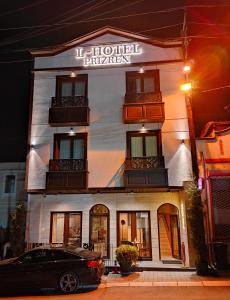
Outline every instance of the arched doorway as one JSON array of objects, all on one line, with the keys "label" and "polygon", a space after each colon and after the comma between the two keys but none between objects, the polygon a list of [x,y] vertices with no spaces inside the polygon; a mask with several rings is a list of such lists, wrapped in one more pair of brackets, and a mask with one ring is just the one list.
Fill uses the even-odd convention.
[{"label": "arched doorway", "polygon": [[103,257],[109,257],[109,210],[106,206],[101,204],[96,204],[98,205],[93,206],[90,211],[90,242],[93,243],[94,247],[94,251],[99,252],[101,253]]},{"label": "arched doorway", "polygon": [[179,221],[179,215],[177,207],[171,204],[167,203],[160,206],[157,213],[158,215],[158,219],[159,241],[159,245],[160,259],[163,260],[169,260],[180,259],[181,257],[180,248],[180,244]]}]

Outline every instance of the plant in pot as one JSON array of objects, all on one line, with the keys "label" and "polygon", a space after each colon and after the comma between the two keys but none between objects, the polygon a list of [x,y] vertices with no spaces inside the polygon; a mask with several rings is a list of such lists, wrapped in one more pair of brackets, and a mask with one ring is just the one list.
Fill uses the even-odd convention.
[{"label": "plant in pot", "polygon": [[206,244],[205,239],[205,234],[203,214],[203,206],[200,192],[195,181],[195,180],[189,184],[186,190],[187,195],[189,200],[188,211],[188,219],[190,224],[191,230],[191,237],[193,246],[196,252],[197,256],[196,266],[197,274],[203,276],[209,274],[208,263],[208,253]]},{"label": "plant in pot", "polygon": [[135,265],[138,258],[138,251],[136,247],[137,246],[134,246],[126,244],[121,244],[116,250],[116,258],[120,266],[120,271],[122,275],[130,274],[132,271],[132,267]]}]

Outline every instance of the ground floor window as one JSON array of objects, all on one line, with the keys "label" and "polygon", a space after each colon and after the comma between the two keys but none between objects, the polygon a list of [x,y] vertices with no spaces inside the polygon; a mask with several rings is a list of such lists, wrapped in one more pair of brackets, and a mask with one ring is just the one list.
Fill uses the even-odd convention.
[{"label": "ground floor window", "polygon": [[159,207],[158,212],[158,224],[159,236],[160,252],[160,256],[161,260],[167,260],[180,259],[180,238],[179,231],[178,214],[178,210],[174,205],[166,203]]},{"label": "ground floor window", "polygon": [[94,206],[93,206],[90,211],[90,241],[94,246],[94,250],[101,253],[103,257],[109,257],[109,210],[106,206],[99,204]]},{"label": "ground floor window", "polygon": [[139,257],[145,259],[151,258],[151,245],[150,222],[150,213],[147,211],[125,211],[121,212],[118,212],[118,246],[123,242],[127,242],[128,241],[136,244],[139,252]]},{"label": "ground floor window", "polygon": [[51,232],[50,239],[51,243],[57,243],[69,245],[73,245],[77,247],[81,247],[82,232],[81,228],[82,220],[82,216],[81,212],[52,212],[51,215]]}]

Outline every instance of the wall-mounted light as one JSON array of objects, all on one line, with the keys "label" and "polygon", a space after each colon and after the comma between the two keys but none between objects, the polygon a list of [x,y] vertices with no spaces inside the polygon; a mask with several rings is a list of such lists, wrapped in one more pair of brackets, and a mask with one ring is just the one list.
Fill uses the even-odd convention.
[{"label": "wall-mounted light", "polygon": [[181,139],[181,144],[184,144],[185,142],[185,140],[183,139]]},{"label": "wall-mounted light", "polygon": [[141,133],[145,133],[147,130],[144,125],[143,123],[142,126],[140,130]]},{"label": "wall-mounted light", "polygon": [[74,136],[76,134],[73,129],[74,128],[70,128],[70,130],[68,134],[71,136]]},{"label": "wall-mounted light", "polygon": [[145,68],[141,67],[140,66],[139,73],[143,74],[144,73],[144,69]]},{"label": "wall-mounted light", "polygon": [[72,78],[75,78],[76,77],[76,73],[72,71],[70,74],[71,79]]},{"label": "wall-mounted light", "polygon": [[190,82],[186,82],[180,85],[180,90],[186,93],[190,92],[192,89],[192,83]]},{"label": "wall-mounted light", "polygon": [[191,65],[187,64],[186,63],[183,67],[183,71],[186,75],[187,74],[191,72]]}]

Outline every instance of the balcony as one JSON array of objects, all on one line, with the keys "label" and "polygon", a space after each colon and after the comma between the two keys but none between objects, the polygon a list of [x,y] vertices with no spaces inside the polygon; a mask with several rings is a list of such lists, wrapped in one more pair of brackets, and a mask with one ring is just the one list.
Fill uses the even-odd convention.
[{"label": "balcony", "polygon": [[63,96],[61,97],[52,97],[51,106],[49,110],[49,122],[50,126],[71,126],[71,125],[75,126],[80,125],[84,126],[89,125],[89,115],[88,98],[84,96]]},{"label": "balcony", "polygon": [[163,123],[165,119],[164,108],[164,103],[162,102],[162,98],[161,93],[138,93],[134,94],[126,94],[125,99],[125,103],[123,106],[123,117],[124,123]]},{"label": "balcony", "polygon": [[50,190],[54,190],[85,189],[87,188],[87,179],[88,175],[87,166],[87,161],[83,159],[56,159],[54,160],[50,160],[49,165],[49,172],[46,173],[46,188]]},{"label": "balcony", "polygon": [[168,186],[168,177],[167,170],[164,165],[164,159],[163,155],[158,157],[143,157],[127,158],[125,162],[125,186],[128,187],[164,187]]}]

